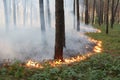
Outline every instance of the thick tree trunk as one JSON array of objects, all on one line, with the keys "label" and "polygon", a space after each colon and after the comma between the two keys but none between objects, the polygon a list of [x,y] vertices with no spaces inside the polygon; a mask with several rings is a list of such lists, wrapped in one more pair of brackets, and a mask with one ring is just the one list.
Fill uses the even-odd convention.
[{"label": "thick tree trunk", "polygon": [[80,21],[79,8],[79,0],[77,0],[76,5],[77,3],[77,31],[80,31]]},{"label": "thick tree trunk", "polygon": [[117,0],[117,3],[114,10],[114,0],[112,0],[112,14],[111,23],[111,27],[112,29],[115,21],[115,18],[117,10],[119,4],[119,0]]},{"label": "thick tree trunk", "polygon": [[44,11],[44,4],[43,0],[39,0],[40,13],[40,17],[41,29],[43,31],[45,31],[45,24]]},{"label": "thick tree trunk", "polygon": [[85,24],[89,24],[89,20],[88,7],[88,0],[85,0],[85,7],[86,5],[85,12]]},{"label": "thick tree trunk", "polygon": [[64,39],[65,35],[65,30],[64,17],[64,4],[63,0],[55,0],[55,7],[56,13],[55,11],[56,17],[56,32],[55,37],[56,35],[55,42],[55,52],[54,59],[60,60],[59,59],[63,60],[63,53],[64,41],[65,37]]}]

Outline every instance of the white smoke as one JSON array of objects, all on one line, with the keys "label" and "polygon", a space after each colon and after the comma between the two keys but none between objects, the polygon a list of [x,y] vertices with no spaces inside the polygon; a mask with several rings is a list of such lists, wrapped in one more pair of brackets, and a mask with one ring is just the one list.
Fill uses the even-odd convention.
[{"label": "white smoke", "polygon": [[[39,24],[33,25],[33,27],[29,27],[29,25],[23,26],[24,25],[17,24],[17,30],[14,30],[14,26],[12,25],[10,25],[10,31],[7,33],[6,33],[3,25],[0,26],[1,27],[0,30],[0,60],[7,59],[15,59],[25,61],[23,60],[29,59],[33,59],[41,61],[41,60],[48,59],[53,59],[54,55],[54,51],[55,35],[55,7],[54,1],[56,0],[50,0],[51,17],[52,19],[52,28],[47,28],[46,33],[43,33],[41,32]],[[72,5],[72,1],[74,0],[65,0],[67,4],[66,3],[65,12],[66,10],[65,14],[66,38],[66,47],[64,50],[64,57],[69,57],[74,56],[78,54],[82,54],[87,52],[90,51],[86,49],[86,46],[90,45],[89,46],[90,49],[92,43],[88,41],[88,37],[83,34],[86,32],[92,32],[96,31],[91,25],[87,26],[82,23],[81,24],[80,28],[81,30],[82,31],[78,32],[75,30],[73,30],[73,16],[71,8],[68,8]],[[38,8],[34,6],[37,10],[36,10],[38,13],[36,16],[39,18],[39,8]],[[36,1],[34,0],[34,5],[37,4],[38,0]],[[0,10],[3,8],[0,6],[1,9]],[[38,21],[37,23],[39,23],[39,19]],[[3,20],[3,17],[2,18]]]}]

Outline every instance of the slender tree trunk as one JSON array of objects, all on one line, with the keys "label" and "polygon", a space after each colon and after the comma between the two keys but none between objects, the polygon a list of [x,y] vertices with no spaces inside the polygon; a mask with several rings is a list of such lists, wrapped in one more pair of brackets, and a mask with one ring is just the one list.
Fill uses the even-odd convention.
[{"label": "slender tree trunk", "polygon": [[31,13],[30,19],[30,23],[32,28],[32,12],[33,8],[32,5],[33,7],[32,2],[33,4],[32,0],[31,1],[31,12],[30,15]]},{"label": "slender tree trunk", "polygon": [[95,18],[95,10],[96,0],[94,0],[93,5],[93,13],[92,24],[94,24],[95,20],[94,22]]},{"label": "slender tree trunk", "polygon": [[79,8],[79,0],[77,0],[76,5],[77,3],[77,31],[80,31],[80,21]]},{"label": "slender tree trunk", "polygon": [[[117,10],[119,4],[119,0],[117,0],[117,3],[114,10],[114,5],[112,6],[113,8],[113,10],[111,22],[111,27],[112,29],[115,21],[115,18]],[[111,4],[114,4],[114,0],[112,0],[113,3]]]},{"label": "slender tree trunk", "polygon": [[49,0],[47,0],[47,7],[48,19],[48,24],[50,28],[51,26],[51,18],[50,9],[50,5]]},{"label": "slender tree trunk", "polygon": [[99,26],[101,26],[101,0],[99,0],[100,2],[99,6],[100,4],[99,9],[99,17],[98,18],[99,22]]},{"label": "slender tree trunk", "polygon": [[120,22],[120,10],[118,10],[118,25]]},{"label": "slender tree trunk", "polygon": [[89,20],[88,7],[88,0],[85,0],[85,7],[86,5],[85,12],[85,24],[89,24]]},{"label": "slender tree trunk", "polygon": [[106,21],[106,34],[110,33],[109,32],[109,0],[107,0],[107,7],[106,18],[107,16]]},{"label": "slender tree trunk", "polygon": [[26,6],[27,2],[26,1],[28,0],[24,0],[24,17],[23,15],[24,19],[23,17],[24,21],[23,20],[24,27],[26,24]]},{"label": "slender tree trunk", "polygon": [[45,24],[44,11],[44,1],[43,0],[39,0],[40,12],[40,16],[41,28],[42,31],[45,31]]},{"label": "slender tree trunk", "polygon": [[76,0],[74,0],[73,5],[73,16],[74,22],[73,25],[75,30],[76,24],[75,26],[76,19],[75,15],[76,17],[75,13],[76,15],[76,4],[75,6]]},{"label": "slender tree trunk", "polygon": [[101,16],[100,14],[101,20],[101,24],[103,24],[103,13],[104,9],[103,11],[104,6],[104,2],[105,1],[101,0]]},{"label": "slender tree trunk", "polygon": [[13,17],[14,21],[14,25],[16,29],[16,0],[13,0],[13,15],[14,19]]},{"label": "slender tree trunk", "polygon": [[64,4],[63,0],[55,0],[55,7],[56,13],[55,11],[56,17],[56,32],[55,37],[56,35],[55,42],[55,52],[54,59],[60,60],[59,59],[63,60],[63,54],[64,40],[65,27],[64,18]]},{"label": "slender tree trunk", "polygon": [[4,6],[5,18],[6,29],[6,33],[9,29],[9,25],[8,27],[9,24],[9,20],[8,15],[10,13],[8,13],[7,0],[3,0]]},{"label": "slender tree trunk", "polygon": [[113,24],[114,18],[114,0],[112,0],[112,4],[111,13],[111,28],[113,28]]}]

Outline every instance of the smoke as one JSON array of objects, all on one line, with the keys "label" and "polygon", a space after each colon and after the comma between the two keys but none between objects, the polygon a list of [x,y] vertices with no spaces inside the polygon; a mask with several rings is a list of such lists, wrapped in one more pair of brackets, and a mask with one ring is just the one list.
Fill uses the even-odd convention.
[{"label": "smoke", "polygon": [[[47,59],[53,59],[54,54],[54,50],[55,34],[55,28],[47,29],[46,33],[42,33],[40,30],[40,28],[27,28],[25,29],[20,29],[16,31],[9,32],[9,34],[4,32],[0,31],[0,56],[1,54],[0,60],[7,59],[14,59],[21,60],[23,61],[28,59],[32,59],[40,61]],[[74,56],[78,54],[82,54],[88,52],[89,52],[86,48],[87,45],[91,45],[92,43],[88,41],[88,37],[84,35],[84,32],[88,32],[95,31],[92,27],[83,25],[81,25],[81,32],[76,32],[75,30],[71,29],[67,29],[66,32],[66,48],[64,50],[64,57],[69,57]],[[91,46],[90,47],[91,49]]]},{"label": "smoke", "polygon": [[[16,26],[10,25],[10,29],[8,33],[6,33],[3,25],[0,26],[1,27],[0,30],[0,61],[4,60],[5,59],[9,59],[13,60],[15,59],[19,60],[24,61],[28,59],[32,59],[40,61],[48,59],[53,59],[54,55],[55,31],[55,13],[54,6],[55,8],[54,1],[55,0],[50,0],[50,4],[52,23],[52,28],[47,28],[45,33],[41,32],[39,24],[39,20],[37,20],[36,24],[32,26],[34,27],[29,27],[28,25],[24,26],[19,24],[17,24],[17,28],[15,31],[14,28]],[[72,5],[73,4],[71,4],[73,0],[69,1],[67,0],[65,1],[70,2],[65,8],[65,17],[66,35],[66,47],[64,50],[64,57],[68,57],[75,56],[79,54],[81,54],[89,52],[91,50],[86,49],[86,45],[87,47],[88,45],[89,49],[92,49],[92,43],[89,41],[87,36],[83,34],[86,32],[94,32],[97,30],[91,27],[93,26],[88,25],[84,25],[84,23],[81,23],[80,29],[81,29],[80,33],[73,29],[73,13],[71,12],[71,8],[68,9],[68,7]],[[38,14],[35,16],[39,17],[39,13],[38,8],[34,6],[37,10],[34,11],[38,11]],[[34,2],[33,6],[35,4]]]}]

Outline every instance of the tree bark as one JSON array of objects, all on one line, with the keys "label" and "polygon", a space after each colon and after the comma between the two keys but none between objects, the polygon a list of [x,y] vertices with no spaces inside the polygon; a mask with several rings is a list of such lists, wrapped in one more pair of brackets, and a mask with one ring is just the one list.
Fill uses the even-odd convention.
[{"label": "tree bark", "polygon": [[23,17],[24,21],[23,20],[24,27],[26,24],[26,6],[27,2],[26,1],[28,0],[24,0],[24,17],[23,15],[24,19]]},{"label": "tree bark", "polygon": [[89,20],[88,7],[88,0],[85,0],[85,7],[86,5],[85,10],[85,24],[89,24]]},{"label": "tree bark", "polygon": [[80,21],[79,8],[79,0],[77,0],[76,5],[77,3],[77,31],[80,31]]},{"label": "tree bark", "polygon": [[33,8],[32,5],[33,7],[32,0],[31,1],[31,12],[30,15],[31,13],[30,19],[30,23],[32,28],[32,12]]},{"label": "tree bark", "polygon": [[41,29],[43,31],[45,31],[45,24],[44,11],[44,4],[43,0],[39,0],[40,13],[40,17]]},{"label": "tree bark", "polygon": [[64,41],[65,37],[64,39],[65,33],[65,29],[64,16],[64,4],[63,0],[55,0],[55,7],[56,13],[55,11],[56,19],[56,28],[55,41],[55,52],[54,59],[61,60],[63,60],[63,53]]},{"label": "tree bark", "polygon": [[9,23],[8,13],[9,14],[8,12],[7,1],[8,0],[3,0],[4,6],[5,18],[6,31],[7,33],[9,29],[9,25],[8,27]]},{"label": "tree bark", "polygon": [[112,14],[111,18],[112,16],[111,21],[111,27],[112,29],[115,21],[115,18],[117,10],[119,4],[119,0],[117,0],[117,3],[114,10],[114,0],[112,0]]},{"label": "tree bark", "polygon": [[13,11],[14,23],[15,29],[16,27],[16,0],[13,0]]},{"label": "tree bark", "polygon": [[75,30],[76,26],[75,24],[76,20],[76,16],[75,18],[76,14],[75,16],[76,12],[76,4],[75,6],[76,0],[74,0],[73,5],[73,16],[74,22],[73,25]]},{"label": "tree bark", "polygon": [[51,18],[50,9],[50,5],[49,0],[47,0],[47,7],[48,19],[48,26],[51,27]]},{"label": "tree bark", "polygon": [[107,9],[106,18],[107,16],[106,21],[106,34],[110,33],[109,32],[109,0],[107,0]]},{"label": "tree bark", "polygon": [[94,0],[93,5],[93,13],[92,24],[94,24],[95,20],[95,10],[96,0]]}]

